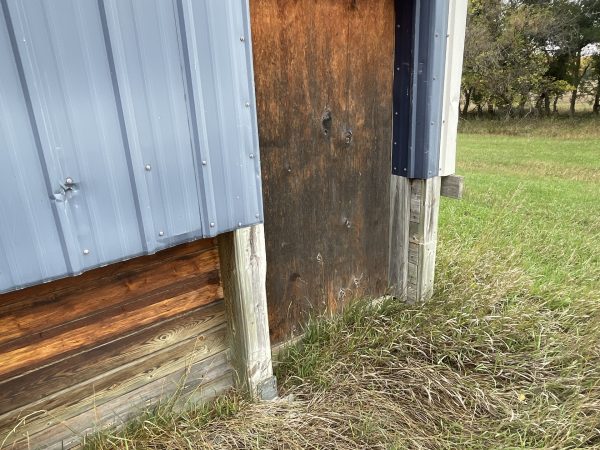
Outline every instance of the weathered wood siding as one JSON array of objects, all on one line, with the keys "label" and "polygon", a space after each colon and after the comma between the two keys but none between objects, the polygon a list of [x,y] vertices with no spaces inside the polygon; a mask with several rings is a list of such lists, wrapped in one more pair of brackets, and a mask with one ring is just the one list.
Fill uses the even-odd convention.
[{"label": "weathered wood siding", "polygon": [[65,279],[0,296],[0,440],[0,445],[8,435],[5,445],[17,448],[45,444],[68,445],[97,424],[114,423],[180,388],[185,392],[204,386],[197,395],[209,395],[231,384],[232,378],[226,350],[227,337],[225,311],[219,272],[219,259],[215,241],[210,239],[184,245],[160,253],[95,270],[74,278]]},{"label": "weathered wood siding", "polygon": [[392,90],[394,42],[394,0],[250,0],[262,165],[267,255],[267,289],[272,340],[276,343],[293,333],[308,315],[335,309],[349,299],[358,296],[379,296],[387,289],[389,216],[390,201]]}]

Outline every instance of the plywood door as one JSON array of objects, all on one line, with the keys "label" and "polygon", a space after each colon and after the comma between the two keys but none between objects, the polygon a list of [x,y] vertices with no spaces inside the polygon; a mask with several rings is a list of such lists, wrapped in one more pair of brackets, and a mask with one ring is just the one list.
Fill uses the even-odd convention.
[{"label": "plywood door", "polygon": [[392,95],[394,36],[394,1],[389,0],[251,0],[251,13],[264,197],[268,268],[267,288],[272,339],[277,343],[296,331],[309,315],[335,310],[352,298],[366,296],[379,296],[385,292],[387,284]]}]

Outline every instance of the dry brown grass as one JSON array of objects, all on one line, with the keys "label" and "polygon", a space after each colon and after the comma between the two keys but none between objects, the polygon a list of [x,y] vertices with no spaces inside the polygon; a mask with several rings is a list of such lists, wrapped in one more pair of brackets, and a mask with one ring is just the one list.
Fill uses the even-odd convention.
[{"label": "dry brown grass", "polygon": [[[462,141],[463,167],[468,167],[466,196],[462,203],[444,203],[435,297],[428,305],[410,306],[391,299],[375,304],[363,300],[346,309],[341,317],[319,320],[309,326],[302,341],[284,351],[277,369],[282,399],[275,402],[250,404],[234,393],[207,406],[198,405],[182,412],[165,403],[122,430],[94,437],[86,443],[89,449],[375,449],[419,449],[600,448],[600,221],[600,188],[596,177],[574,180],[564,168],[569,164],[583,169],[598,166],[599,147],[589,139],[575,146],[567,142],[514,138],[512,142],[472,135]],[[555,162],[553,171],[531,165],[529,174],[518,174],[530,153],[538,159]],[[512,166],[511,175],[469,166],[479,161]]]},{"label": "dry brown grass", "polygon": [[600,445],[600,332],[599,328],[600,298],[583,299],[567,308],[552,309],[543,299],[529,295],[530,280],[522,271],[510,267],[510,258],[481,257],[476,246],[471,254],[462,253],[461,260],[471,267],[469,271],[451,264],[440,274],[441,290],[432,302],[423,306],[409,306],[390,300],[374,305],[363,301],[346,310],[343,317],[312,323],[302,343],[287,349],[277,369],[284,399],[275,402],[250,404],[234,394],[210,406],[182,412],[159,408],[124,432],[93,441],[92,448],[126,448],[287,449],[426,448],[575,448]]}]

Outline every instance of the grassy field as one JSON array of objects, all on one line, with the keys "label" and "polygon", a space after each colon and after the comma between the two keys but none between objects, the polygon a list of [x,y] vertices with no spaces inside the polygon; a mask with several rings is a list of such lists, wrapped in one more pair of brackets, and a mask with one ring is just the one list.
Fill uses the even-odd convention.
[{"label": "grassy field", "polygon": [[302,343],[287,350],[277,368],[283,401],[252,405],[233,395],[212,405],[178,413],[165,404],[116,435],[105,434],[88,442],[88,448],[296,448],[369,449],[373,448],[478,449],[600,447],[600,120],[561,120],[550,121],[504,122],[478,121],[461,124],[458,171],[466,177],[466,194],[463,201],[444,200],[442,207],[436,297],[424,306],[407,306],[389,300],[376,305],[360,301],[337,319],[312,324]]}]

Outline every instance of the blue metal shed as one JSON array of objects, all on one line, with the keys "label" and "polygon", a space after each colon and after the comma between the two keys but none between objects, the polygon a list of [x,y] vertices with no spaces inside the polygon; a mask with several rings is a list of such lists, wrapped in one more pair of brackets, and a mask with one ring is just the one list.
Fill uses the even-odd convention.
[{"label": "blue metal shed", "polygon": [[0,293],[148,253],[194,239],[213,235],[262,221],[262,201],[248,6],[246,1],[86,0],[2,0],[0,27],[0,237]]}]

